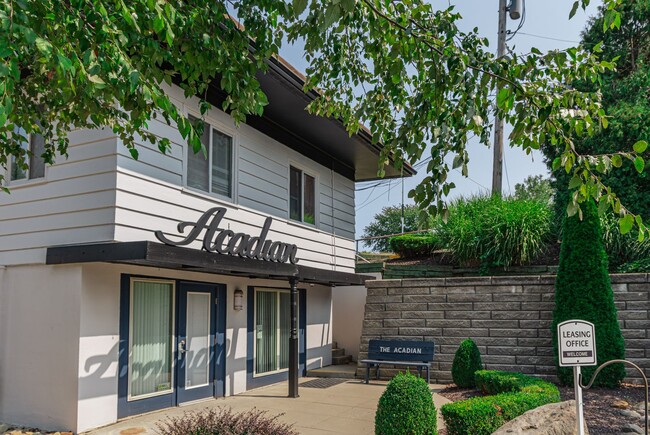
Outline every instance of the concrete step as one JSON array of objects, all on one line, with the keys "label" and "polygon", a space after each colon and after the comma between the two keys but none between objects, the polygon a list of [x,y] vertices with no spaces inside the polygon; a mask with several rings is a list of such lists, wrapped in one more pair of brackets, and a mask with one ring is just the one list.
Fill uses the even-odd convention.
[{"label": "concrete step", "polygon": [[333,356],[332,359],[332,365],[342,365],[350,363],[352,360],[352,356],[350,355],[344,355],[342,356]]},{"label": "concrete step", "polygon": [[332,357],[337,357],[344,356],[345,354],[345,350],[343,349],[333,348],[332,351]]},{"label": "concrete step", "polygon": [[307,376],[310,377],[333,378],[351,379],[355,379],[355,375],[357,366],[357,363],[351,363],[343,365],[333,365],[317,369],[307,371]]}]

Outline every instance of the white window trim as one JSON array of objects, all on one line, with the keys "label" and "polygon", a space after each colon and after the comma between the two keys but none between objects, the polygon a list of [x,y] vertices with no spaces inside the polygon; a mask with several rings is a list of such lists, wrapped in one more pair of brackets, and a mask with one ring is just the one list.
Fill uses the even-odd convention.
[{"label": "white window trim", "polygon": [[[130,278],[129,299],[129,344],[127,362],[127,401],[135,401],[168,394],[173,393],[175,386],[175,380],[176,358],[173,356],[177,353],[175,344],[176,338],[175,332],[176,328],[175,322],[176,304],[176,284],[174,280],[139,278]],[[168,284],[172,284],[172,308],[171,315],[172,319],[171,332],[172,330],[171,339],[171,378],[170,389],[158,392],[151,393],[135,397],[131,395],[132,368],[131,363],[133,339],[133,332],[132,328],[133,322],[133,286],[134,282],[151,282]]]},{"label": "white window trim", "polygon": [[[320,228],[320,178],[319,173],[303,164],[290,160],[287,172],[288,187],[287,190],[287,207],[287,218],[289,223],[298,224],[303,225],[311,229],[316,228]],[[302,206],[301,213],[301,220],[295,220],[291,218],[291,211],[290,207],[291,193],[291,169],[292,167],[301,171],[302,172],[301,185],[301,202]],[[314,223],[312,224],[304,221],[304,210],[305,206],[304,187],[305,184],[304,179],[305,174],[314,178]]]},{"label": "white window trim", "polygon": [[[187,176],[189,156],[189,152],[193,152],[185,141],[183,148],[183,170],[182,177],[183,189],[190,193],[198,193],[208,197],[234,204],[238,204],[238,176],[239,146],[239,138],[235,130],[227,126],[208,114],[201,115],[199,111],[185,106],[184,115],[189,118],[189,116],[200,119],[208,126],[230,137],[232,149],[231,162],[231,197],[212,192],[191,187],[187,185]],[[209,149],[208,148],[209,180],[212,176],[211,164],[212,132],[210,132]]]},{"label": "white window trim", "polygon": [[[290,293],[290,289],[274,288],[254,288],[254,293],[253,297],[254,301],[253,324],[254,329],[253,350],[253,378],[259,378],[289,371],[289,368],[283,369],[279,369],[262,373],[257,373],[256,367],[257,351],[257,297],[257,291],[277,294],[276,295],[277,309],[277,315],[278,323],[276,329],[276,357],[279,365],[280,353],[280,324],[279,320],[280,306],[280,293]],[[298,314],[298,325],[299,323],[299,312]]]}]

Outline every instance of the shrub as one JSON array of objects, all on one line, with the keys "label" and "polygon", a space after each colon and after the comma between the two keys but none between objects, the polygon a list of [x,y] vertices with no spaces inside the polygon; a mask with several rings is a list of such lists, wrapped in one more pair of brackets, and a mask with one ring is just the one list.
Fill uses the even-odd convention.
[{"label": "shrub", "polygon": [[[557,325],[561,322],[572,319],[582,319],[593,323],[595,327],[595,336],[598,365],[613,359],[624,359],[624,342],[620,329],[609,276],[607,268],[607,258],[603,245],[600,224],[595,203],[590,200],[582,204],[583,217],[582,221],[576,216],[564,220],[563,237],[560,254],[560,261],[555,284],[555,309],[553,313],[552,332],[556,360],[558,364]],[[625,377],[625,370],[622,364],[613,364],[602,370],[596,379],[594,385],[616,387]],[[572,367],[558,367],[558,376],[563,385],[573,385]],[[584,379],[590,379],[597,367],[582,367]]]},{"label": "shrub", "polygon": [[492,433],[502,425],[531,409],[550,403],[558,402],[561,398],[558,389],[552,384],[542,380],[517,373],[481,370],[475,373],[477,387],[490,394],[496,394],[490,396],[474,398],[444,405],[441,410],[449,435],[487,435]]},{"label": "shrub", "polygon": [[641,259],[625,263],[619,266],[616,271],[620,273],[645,273],[650,272],[650,258]]},{"label": "shrub", "polygon": [[475,372],[483,368],[480,352],[474,341],[470,339],[465,339],[460,345],[455,354],[452,367],[452,377],[455,384],[459,387],[467,388],[476,386],[475,377]]},{"label": "shrub", "polygon": [[437,229],[442,245],[451,251],[457,263],[467,264],[480,260],[481,264],[506,266],[525,264],[545,252],[550,235],[551,210],[544,201],[507,198],[503,199],[497,196],[485,197],[478,196],[467,199],[462,198],[451,205],[447,224],[437,220]]},{"label": "shrub", "polygon": [[398,373],[388,384],[385,391],[380,398],[375,418],[375,434],[380,435],[396,435],[409,434],[413,435],[424,434],[437,434],[436,410],[429,387],[425,380],[410,374]]},{"label": "shrub", "polygon": [[629,266],[624,267],[621,265],[638,263],[641,264],[650,257],[650,238],[639,243],[637,234],[632,231],[624,235],[620,233],[619,221],[617,216],[612,213],[607,213],[600,216],[600,223],[603,235],[603,241],[609,264],[610,270],[619,270],[631,267]]},{"label": "shrub", "polygon": [[423,257],[428,256],[435,250],[440,248],[440,243],[437,237],[433,234],[429,233],[423,234],[407,234],[393,237],[389,239],[389,244],[391,251],[404,258]]},{"label": "shrub", "polygon": [[229,408],[214,408],[201,411],[193,411],[185,412],[181,417],[170,417],[156,424],[158,433],[169,435],[207,434],[214,435],[222,434],[235,435],[246,435],[250,434],[263,435],[298,435],[297,431],[293,429],[291,425],[279,422],[278,419],[282,414],[271,417],[267,416],[267,412],[254,409],[236,414]]}]

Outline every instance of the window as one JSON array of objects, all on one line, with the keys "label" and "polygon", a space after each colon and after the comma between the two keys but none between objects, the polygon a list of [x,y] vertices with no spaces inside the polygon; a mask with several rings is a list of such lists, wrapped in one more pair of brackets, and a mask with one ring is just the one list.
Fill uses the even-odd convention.
[{"label": "window", "polygon": [[[232,137],[221,132],[206,123],[201,140],[207,152],[207,158],[202,152],[194,153],[193,149],[188,147],[188,155],[186,184],[189,187],[227,197],[232,199],[232,183],[233,173],[232,168],[233,154]],[[196,118],[189,117],[193,120]]]},{"label": "window", "polygon": [[290,314],[290,295],[288,291],[272,290],[255,290],[255,332],[256,336],[255,347],[255,375],[268,374],[288,369],[289,358]]},{"label": "window", "polygon": [[10,181],[25,180],[32,179],[43,178],[45,174],[45,163],[42,155],[45,150],[45,142],[44,137],[38,134],[33,134],[27,135],[23,129],[17,129],[16,133],[25,137],[26,140],[23,141],[21,145],[23,149],[32,153],[27,158],[29,167],[26,169],[19,166],[13,157],[11,158]]},{"label": "window", "polygon": [[174,283],[165,281],[133,280],[131,288],[131,304],[129,339],[129,398],[136,399],[150,397],[156,395],[169,393],[172,389],[172,354],[174,298]]},{"label": "window", "polygon": [[290,209],[290,219],[311,224],[315,224],[316,210],[315,201],[316,193],[315,189],[316,185],[315,179],[316,178],[292,166],[290,168],[290,199],[289,203]]}]

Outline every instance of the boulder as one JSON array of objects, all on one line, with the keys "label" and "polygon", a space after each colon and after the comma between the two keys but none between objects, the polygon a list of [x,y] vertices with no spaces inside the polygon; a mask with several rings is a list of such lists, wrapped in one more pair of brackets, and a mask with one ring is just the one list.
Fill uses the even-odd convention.
[{"label": "boulder", "polygon": [[[538,435],[570,435],[577,434],[576,425],[576,411],[575,400],[549,404],[533,409],[510,421],[493,433],[493,435],[510,435],[515,434]],[[588,435],[588,431],[585,423],[585,434]]]}]

